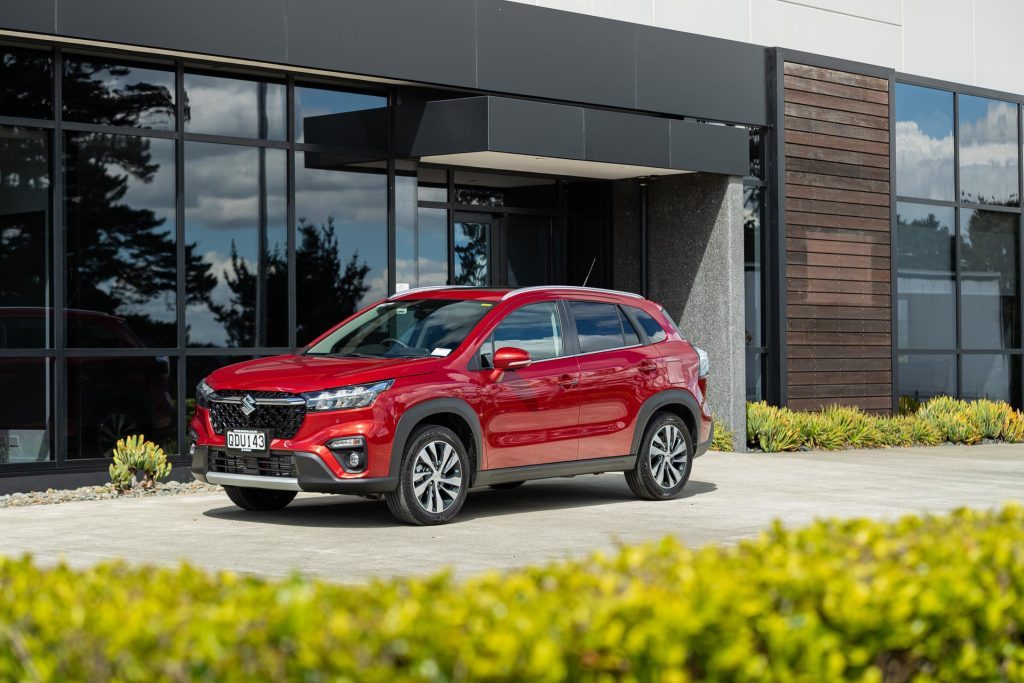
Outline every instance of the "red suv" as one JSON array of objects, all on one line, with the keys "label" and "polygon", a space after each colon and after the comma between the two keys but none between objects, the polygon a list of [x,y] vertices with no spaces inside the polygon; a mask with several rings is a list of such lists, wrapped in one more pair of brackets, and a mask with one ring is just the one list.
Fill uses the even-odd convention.
[{"label": "red suv", "polygon": [[359,312],[296,353],[232,365],[212,373],[198,385],[196,415],[189,426],[195,478],[222,486],[233,503],[249,511],[284,508],[299,491],[382,496],[397,519],[412,524],[444,524],[459,512],[471,487],[511,488],[533,479],[623,470],[631,491],[643,499],[662,500],[678,496],[689,478],[693,459],[706,451],[712,439],[712,421],[706,404],[708,356],[688,343],[662,308],[637,295],[589,288],[539,287],[513,290],[445,287],[405,291]]}]

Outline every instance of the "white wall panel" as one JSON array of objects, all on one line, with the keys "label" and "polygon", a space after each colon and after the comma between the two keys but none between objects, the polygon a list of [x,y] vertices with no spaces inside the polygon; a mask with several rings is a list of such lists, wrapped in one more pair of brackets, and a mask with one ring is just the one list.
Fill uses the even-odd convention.
[{"label": "white wall panel", "polygon": [[975,85],[1024,95],[1024,71],[1020,57],[1021,35],[1024,28],[1024,3],[1019,0],[976,0],[974,4],[975,20]]},{"label": "white wall panel", "polygon": [[746,42],[750,42],[750,0],[654,0],[653,24],[659,27]]},{"label": "white wall panel", "polygon": [[796,4],[870,20],[894,24],[900,24],[900,0],[783,0],[791,4]]},{"label": "white wall panel", "polygon": [[973,3],[969,0],[903,0],[903,33],[904,39],[902,72],[965,83],[972,83],[974,76],[974,34]]},{"label": "white wall panel", "polygon": [[776,0],[752,0],[752,42],[763,45],[780,46],[814,53],[898,68],[901,60],[901,31],[900,26]]}]

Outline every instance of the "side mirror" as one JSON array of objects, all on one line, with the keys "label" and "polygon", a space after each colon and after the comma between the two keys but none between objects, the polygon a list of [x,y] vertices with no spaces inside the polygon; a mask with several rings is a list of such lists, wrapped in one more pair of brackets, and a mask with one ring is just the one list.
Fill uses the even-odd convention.
[{"label": "side mirror", "polygon": [[532,361],[529,353],[523,349],[512,347],[503,347],[494,352],[493,365],[496,370],[503,371],[522,369],[531,365]]}]

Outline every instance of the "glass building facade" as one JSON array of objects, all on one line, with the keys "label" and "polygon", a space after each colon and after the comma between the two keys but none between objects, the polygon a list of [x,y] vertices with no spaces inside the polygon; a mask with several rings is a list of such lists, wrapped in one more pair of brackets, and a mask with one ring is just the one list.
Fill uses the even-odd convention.
[{"label": "glass building facade", "polygon": [[310,80],[279,74],[231,73],[179,60],[145,61],[63,48],[0,44],[0,385],[8,388],[0,405],[0,472],[102,468],[119,437],[140,432],[180,459],[196,384],[211,371],[226,364],[296,350],[368,302],[408,288],[444,284],[523,286],[562,283],[610,286],[610,182],[423,166],[394,156],[392,148],[395,89]]},{"label": "glass building facade", "polygon": [[935,394],[1004,400],[1018,407],[1022,406],[1021,365],[1022,344],[1021,249],[1021,112],[1018,103],[909,83],[895,85],[896,220],[895,225],[897,388],[901,409],[908,410]]}]

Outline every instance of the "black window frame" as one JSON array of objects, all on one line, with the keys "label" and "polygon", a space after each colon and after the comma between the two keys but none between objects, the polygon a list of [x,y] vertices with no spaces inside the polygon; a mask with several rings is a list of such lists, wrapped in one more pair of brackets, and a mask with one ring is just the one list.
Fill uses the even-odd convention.
[{"label": "black window frame", "polygon": [[[953,96],[953,151],[954,192],[952,201],[931,199],[901,194],[895,175],[895,135],[892,133],[892,149],[891,230],[892,364],[893,410],[898,411],[902,398],[899,369],[901,358],[919,355],[953,354],[956,366],[956,397],[963,398],[965,384],[964,359],[978,355],[1006,355],[1013,367],[1014,357],[1024,357],[1024,241],[1024,212],[1020,199],[1024,194],[1024,170],[1022,166],[1024,147],[1024,96],[1009,94],[922,77],[903,74],[895,74],[890,106],[893,132],[895,127],[896,83],[950,92]],[[953,348],[904,348],[899,345],[897,331],[899,323],[898,292],[898,242],[897,208],[901,203],[949,208],[953,209],[955,285],[955,344]],[[1017,216],[1017,297],[1018,323],[1016,348],[982,348],[966,347],[963,343],[962,312],[962,288],[961,229],[962,217],[974,211],[999,212]],[[986,98],[1006,102],[1016,106],[1017,139],[1017,206],[962,202],[960,156],[960,100],[962,96]],[[1024,407],[1024,380],[1011,377],[1011,387],[1017,387],[1009,403],[1017,408]],[[1023,358],[1015,364],[1019,369],[1024,363]]]}]

